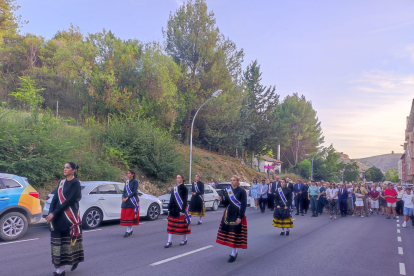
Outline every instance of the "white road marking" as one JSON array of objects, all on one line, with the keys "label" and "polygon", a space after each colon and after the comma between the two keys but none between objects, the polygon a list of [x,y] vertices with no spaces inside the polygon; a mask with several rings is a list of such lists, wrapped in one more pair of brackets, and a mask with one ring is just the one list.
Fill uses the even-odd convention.
[{"label": "white road marking", "polygon": [[397,237],[398,242],[402,242],[401,237]]},{"label": "white road marking", "polygon": [[399,263],[400,276],[401,275],[406,275],[405,264],[403,263]]},{"label": "white road marking", "polygon": [[396,220],[396,222],[399,222],[399,220]]},{"label": "white road marking", "polygon": [[397,233],[400,233],[400,229],[397,229]]},{"label": "white road marking", "polygon": [[169,219],[162,219],[166,221]]},{"label": "white road marking", "polygon": [[396,216],[397,219],[399,219],[399,216]]},{"label": "white road marking", "polygon": [[403,255],[403,248],[402,247],[398,247],[398,254]]},{"label": "white road marking", "polygon": [[196,253],[203,250],[213,247],[212,245],[208,245],[210,246],[203,247],[199,249],[195,250],[182,254],[157,262],[151,264],[149,265],[153,266],[159,265],[176,259],[195,253]]},{"label": "white road marking", "polygon": [[89,232],[100,231],[104,229],[96,229],[92,230],[82,231],[85,233]]},{"label": "white road marking", "polygon": [[400,227],[400,224],[397,224],[397,227]]},{"label": "white road marking", "polygon": [[0,243],[0,245],[3,245],[10,244],[23,242],[30,241],[38,240],[40,238],[36,238],[32,239],[22,240],[17,241],[2,243]]}]

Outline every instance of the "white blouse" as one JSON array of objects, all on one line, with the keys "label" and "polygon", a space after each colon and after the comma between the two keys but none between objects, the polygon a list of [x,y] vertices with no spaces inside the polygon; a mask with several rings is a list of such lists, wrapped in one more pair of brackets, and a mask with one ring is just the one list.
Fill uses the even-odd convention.
[{"label": "white blouse", "polygon": [[332,196],[333,199],[338,199],[338,198],[337,194],[334,198],[333,196],[340,190],[338,189],[334,188],[336,189],[328,188],[330,189],[327,189],[328,198],[329,200]]}]

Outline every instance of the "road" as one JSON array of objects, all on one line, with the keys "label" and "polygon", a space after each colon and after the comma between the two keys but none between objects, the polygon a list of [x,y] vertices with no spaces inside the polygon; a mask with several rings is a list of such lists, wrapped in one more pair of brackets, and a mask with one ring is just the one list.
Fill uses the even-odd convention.
[{"label": "road", "polygon": [[[230,264],[226,262],[231,249],[215,243],[218,226],[224,209],[220,208],[217,212],[208,211],[202,225],[193,225],[187,246],[179,246],[180,236],[173,236],[173,248],[163,249],[167,239],[167,225],[166,216],[162,216],[156,221],[141,221],[141,226],[134,226],[134,234],[128,238],[122,238],[125,229],[116,222],[105,224],[97,230],[84,232],[85,262],[80,264],[76,271],[67,273],[67,275],[198,275],[290,275],[335,275],[403,275],[404,267],[407,275],[414,275],[414,228],[410,221],[407,228],[397,227],[402,224],[402,217],[398,221],[391,219],[387,221],[383,215],[372,215],[367,218],[349,217],[332,220],[325,214],[317,218],[311,218],[309,212],[305,217],[295,216],[294,226],[290,236],[279,236],[280,230],[271,226],[272,216],[270,210],[263,214],[253,208],[248,208],[246,212],[248,224],[248,250],[240,250],[236,262]],[[30,227],[22,241],[12,243],[0,242],[1,275],[51,275],[54,270],[51,262],[49,232],[47,226]]]}]

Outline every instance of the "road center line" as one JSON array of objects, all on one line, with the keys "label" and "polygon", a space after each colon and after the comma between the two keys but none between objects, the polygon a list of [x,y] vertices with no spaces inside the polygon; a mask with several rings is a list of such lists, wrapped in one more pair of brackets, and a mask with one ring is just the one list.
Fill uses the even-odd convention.
[{"label": "road center line", "polygon": [[406,275],[405,264],[403,263],[399,263],[400,276],[401,275]]},{"label": "road center line", "polygon": [[400,227],[400,224],[397,224],[397,227]]},{"label": "road center line", "polygon": [[0,243],[0,245],[3,245],[10,244],[23,242],[30,241],[38,240],[40,238],[36,238],[32,239],[22,240],[17,241],[2,243]]},{"label": "road center line", "polygon": [[397,237],[398,242],[402,242],[401,237]]},{"label": "road center line", "polygon": [[398,254],[403,255],[403,248],[402,247],[398,247]]},{"label": "road center line", "polygon": [[399,222],[399,220],[396,220],[396,222]]},{"label": "road center line", "polygon": [[213,247],[212,245],[208,245],[210,246],[203,247],[196,250],[191,251],[183,254],[178,255],[174,257],[169,258],[161,261],[150,264],[152,266],[160,265],[161,264],[177,259],[188,255],[193,254],[206,249]]},{"label": "road center line", "polygon": [[397,233],[400,233],[400,229],[397,229]]},{"label": "road center line", "polygon": [[89,232],[100,231],[104,229],[96,229],[92,230],[82,231],[85,233]]}]

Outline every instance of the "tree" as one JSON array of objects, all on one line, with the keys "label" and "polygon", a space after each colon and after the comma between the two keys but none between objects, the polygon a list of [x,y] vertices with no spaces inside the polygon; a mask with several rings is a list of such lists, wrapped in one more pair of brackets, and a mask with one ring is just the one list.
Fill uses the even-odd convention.
[{"label": "tree", "polygon": [[10,94],[15,97],[17,99],[28,103],[30,107],[30,110],[37,109],[40,103],[44,102],[44,98],[40,95],[40,92],[44,90],[44,88],[36,88],[35,81],[31,79],[29,78],[31,77],[19,77],[20,81],[20,87],[17,92],[14,92]]},{"label": "tree", "polygon": [[344,172],[344,181],[348,181],[349,182],[353,181],[357,181],[359,177],[359,168],[356,162],[351,162],[353,163],[349,165],[345,164],[344,165],[344,166],[347,165]]},{"label": "tree", "polygon": [[372,166],[365,172],[365,176],[368,181],[379,182],[383,180],[384,176],[384,175],[380,169],[374,166]]},{"label": "tree", "polygon": [[387,181],[396,182],[398,182],[398,169],[394,168],[391,168],[387,170],[384,175],[384,179]]},{"label": "tree", "polygon": [[16,5],[16,0],[0,0],[0,49],[5,41],[16,37],[20,26],[27,23],[27,21],[22,21],[20,16],[14,13],[21,7],[18,5]]},{"label": "tree", "polygon": [[284,159],[288,166],[292,166],[305,159],[309,153],[316,152],[317,147],[324,142],[324,138],[322,135],[321,123],[319,121],[311,102],[306,100],[304,96],[299,97],[297,93],[295,93],[291,96],[287,96],[284,100],[282,104],[277,106],[273,115],[273,129],[275,129],[276,136],[280,144]]},{"label": "tree", "polygon": [[245,90],[246,96],[242,108],[242,118],[251,135],[244,140],[244,149],[251,151],[251,165],[253,169],[253,161],[255,153],[262,154],[266,144],[271,144],[269,140],[273,137],[270,126],[271,122],[271,115],[274,109],[279,103],[279,95],[276,94],[276,87],[274,86],[266,87],[261,84],[261,77],[262,73],[260,70],[260,66],[256,60],[247,66],[245,73],[244,71],[243,79],[245,83]]},{"label": "tree", "polygon": [[[227,93],[232,93],[234,99],[242,96],[234,93],[239,92],[234,85],[241,71],[241,64],[243,57],[243,50],[238,51],[235,44],[223,36],[215,25],[216,21],[212,11],[208,11],[206,2],[202,0],[195,0],[182,5],[174,14],[170,14],[166,30],[163,30],[165,41],[166,52],[171,55],[177,64],[181,66],[183,77],[179,83],[180,98],[182,99],[183,112],[178,120],[180,124],[179,131],[185,145],[189,143],[192,117],[200,105],[210,97],[214,91],[221,89]],[[226,128],[222,124],[214,127],[214,131],[210,128],[213,124],[207,124],[203,118],[208,114],[204,108],[198,116],[195,126],[197,131],[203,132],[204,140],[210,140],[209,134],[220,132],[222,128]],[[215,100],[215,104],[232,108],[231,104],[225,103],[222,96]]]}]

